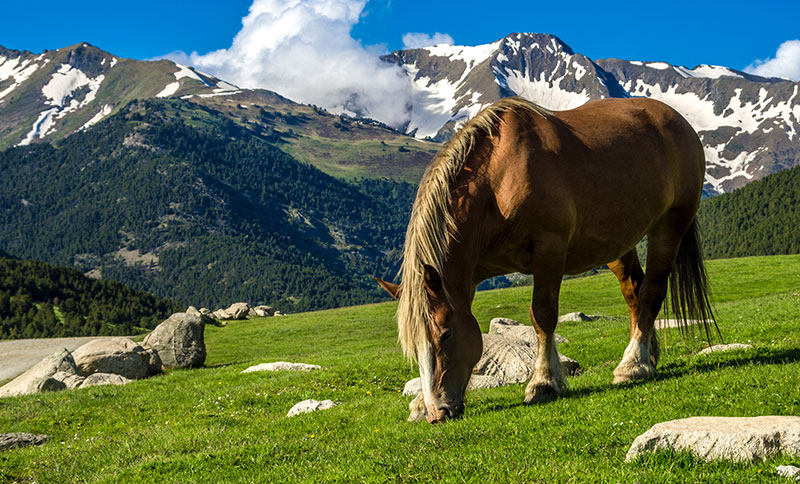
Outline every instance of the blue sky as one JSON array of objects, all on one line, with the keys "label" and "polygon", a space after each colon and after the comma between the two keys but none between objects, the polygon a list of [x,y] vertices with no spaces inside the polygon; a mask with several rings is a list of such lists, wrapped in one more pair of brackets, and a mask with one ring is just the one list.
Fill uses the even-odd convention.
[{"label": "blue sky", "polygon": [[[412,32],[449,34],[458,45],[488,43],[516,30],[556,34],[575,50],[592,58],[618,57],[634,60],[660,60],[692,67],[701,63],[718,64],[740,69],[759,59],[772,58],[781,42],[800,37],[800,0],[710,2],[706,1],[634,2],[549,2],[509,0],[501,3],[466,0],[458,1],[370,0],[352,30],[353,37],[364,45],[378,45],[390,50],[401,49],[403,33]],[[251,0],[140,1],[118,2],[87,0],[78,3],[45,0],[34,2],[8,2],[0,19],[0,45],[37,52],[86,41],[120,56],[145,59],[176,51],[205,53],[217,49],[229,47],[251,5]]]}]

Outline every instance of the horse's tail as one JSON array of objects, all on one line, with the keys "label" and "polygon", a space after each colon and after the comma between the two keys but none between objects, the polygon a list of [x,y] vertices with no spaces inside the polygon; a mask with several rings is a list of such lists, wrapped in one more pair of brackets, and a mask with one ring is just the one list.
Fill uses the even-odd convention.
[{"label": "horse's tail", "polygon": [[671,311],[676,319],[681,321],[680,327],[682,331],[689,326],[688,320],[698,320],[702,322],[709,344],[711,344],[711,332],[709,327],[712,322],[721,340],[722,338],[710,302],[708,280],[704,264],[697,219],[695,218],[682,240],[673,270],[669,277],[670,299]]}]

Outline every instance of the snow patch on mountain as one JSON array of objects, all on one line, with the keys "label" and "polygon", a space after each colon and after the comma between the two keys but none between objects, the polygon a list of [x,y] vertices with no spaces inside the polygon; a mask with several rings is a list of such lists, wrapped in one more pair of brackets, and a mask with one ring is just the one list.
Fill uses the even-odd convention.
[{"label": "snow patch on mountain", "polygon": [[10,59],[4,56],[0,56],[0,82],[13,78],[13,82],[5,89],[0,92],[0,99],[2,99],[25,81],[37,70],[42,66],[28,59],[22,60],[21,57],[11,58]]},{"label": "snow patch on mountain", "polygon": [[674,69],[684,77],[691,77],[716,79],[725,76],[740,78],[745,78],[741,75],[728,68],[721,66],[701,65],[690,70],[682,66],[675,66]]},{"label": "snow patch on mountain", "polygon": [[111,113],[113,109],[111,105],[107,104],[97,113],[80,128],[80,130],[84,130],[92,126],[103,119],[103,118],[107,116]]},{"label": "snow patch on mountain", "polygon": [[441,44],[425,48],[432,56],[445,57],[452,61],[459,60],[464,61],[467,65],[467,69],[470,70],[490,57],[497,49],[501,41],[497,41],[493,43],[476,46],[460,46]]},{"label": "snow patch on mountain", "polygon": [[582,105],[589,101],[590,97],[586,91],[576,92],[563,89],[560,86],[564,76],[550,80],[545,79],[545,72],[541,72],[537,78],[532,78],[527,70],[524,74],[516,70],[507,70],[503,71],[494,71],[498,74],[496,82],[500,85],[508,89],[518,95],[547,109],[554,110],[568,110]]},{"label": "snow patch on mountain", "polygon": [[156,98],[163,98],[171,96],[177,92],[180,87],[180,82],[176,81],[167,84],[163,90],[156,94]]},{"label": "snow patch on mountain", "polygon": [[[55,123],[59,119],[86,106],[94,100],[104,79],[104,75],[100,75],[95,78],[90,78],[82,71],[69,64],[62,64],[46,84],[40,89],[45,99],[45,105],[52,107],[40,113],[32,128],[18,145],[22,146],[30,143],[36,138],[43,138],[55,131]],[[81,96],[82,94],[84,99],[76,99]]]}]

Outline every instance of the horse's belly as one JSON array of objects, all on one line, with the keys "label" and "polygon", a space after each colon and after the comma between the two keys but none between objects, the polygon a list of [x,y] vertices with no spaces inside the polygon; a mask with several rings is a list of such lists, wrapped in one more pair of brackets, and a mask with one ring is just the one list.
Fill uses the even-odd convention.
[{"label": "horse's belly", "polygon": [[618,259],[623,255],[633,249],[641,236],[633,242],[629,240],[624,242],[606,239],[601,240],[595,239],[583,239],[575,240],[569,245],[565,263],[565,274],[572,275],[579,274],[599,267]]}]

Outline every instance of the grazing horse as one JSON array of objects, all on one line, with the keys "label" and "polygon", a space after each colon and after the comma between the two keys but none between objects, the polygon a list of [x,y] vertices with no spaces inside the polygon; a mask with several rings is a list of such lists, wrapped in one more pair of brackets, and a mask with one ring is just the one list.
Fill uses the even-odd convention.
[{"label": "grazing horse", "polygon": [[[400,341],[407,356],[418,361],[427,420],[432,423],[463,414],[465,391],[473,368],[482,354],[482,334],[470,308],[478,283],[490,277],[516,272],[533,275],[534,284],[530,316],[538,338],[538,353],[535,371],[525,391],[525,403],[536,403],[562,394],[568,389],[554,341],[562,276],[576,274],[607,264],[618,279],[630,313],[630,341],[614,374],[614,383],[653,377],[659,354],[654,321],[666,296],[669,279],[672,307],[679,316],[707,320],[711,314],[695,215],[700,202],[705,170],[704,154],[697,134],[681,115],[664,103],[644,98],[598,100],[569,111],[552,112],[520,98],[506,98],[478,113],[437,155],[421,179],[406,234],[401,285],[378,280],[380,285],[399,300],[397,315]],[[634,247],[646,235],[649,239],[645,273],[641,267]]]}]

